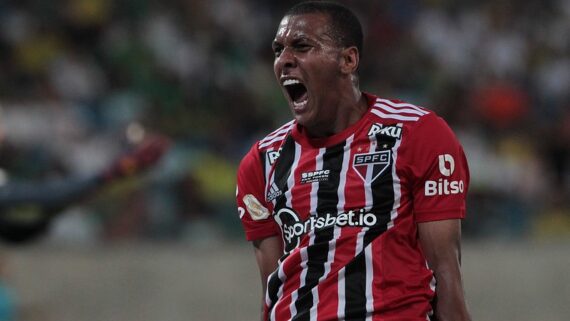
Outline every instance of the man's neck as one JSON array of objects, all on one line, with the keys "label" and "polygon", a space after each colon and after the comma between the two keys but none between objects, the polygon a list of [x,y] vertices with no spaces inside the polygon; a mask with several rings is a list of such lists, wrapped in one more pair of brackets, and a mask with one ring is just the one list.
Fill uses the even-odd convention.
[{"label": "man's neck", "polygon": [[353,88],[355,89],[345,96],[341,97],[336,104],[335,112],[328,118],[323,120],[323,121],[320,127],[310,129],[305,128],[307,135],[312,138],[322,138],[331,136],[341,132],[357,122],[361,119],[368,109],[368,102],[366,96],[357,88]]}]

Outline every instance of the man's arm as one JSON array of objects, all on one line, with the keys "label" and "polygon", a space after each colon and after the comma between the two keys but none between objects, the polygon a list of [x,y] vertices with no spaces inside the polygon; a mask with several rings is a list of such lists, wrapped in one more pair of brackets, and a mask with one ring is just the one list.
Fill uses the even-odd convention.
[{"label": "man's arm", "polygon": [[261,278],[262,290],[261,302],[262,304],[261,320],[263,320],[263,313],[264,301],[267,285],[267,280],[269,276],[277,267],[279,258],[283,255],[282,241],[277,235],[260,240],[253,241],[255,256],[259,269]]},{"label": "man's arm", "polygon": [[434,271],[435,278],[437,283],[437,299],[435,309],[437,320],[442,321],[470,321],[471,319],[465,301],[460,267],[461,261],[461,250],[460,246],[461,234],[461,221],[458,219],[435,221],[418,223],[419,239],[430,268]]}]

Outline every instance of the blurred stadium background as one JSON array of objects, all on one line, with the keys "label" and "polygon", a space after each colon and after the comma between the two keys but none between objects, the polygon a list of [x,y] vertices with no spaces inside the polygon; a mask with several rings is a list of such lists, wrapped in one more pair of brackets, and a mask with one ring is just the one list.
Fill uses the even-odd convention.
[{"label": "blurred stadium background", "polygon": [[[148,133],[163,133],[173,140],[172,148],[157,168],[146,176],[117,184],[84,203],[62,213],[44,239],[27,247],[2,247],[0,309],[16,307],[17,316],[12,320],[251,320],[258,317],[259,280],[250,246],[245,242],[234,206],[235,172],[239,160],[254,141],[290,117],[272,72],[271,41],[282,13],[295,1],[225,0],[60,0],[0,0],[0,183],[35,181],[93,173],[114,157],[121,148],[138,141]],[[360,70],[362,89],[387,97],[400,98],[436,111],[446,119],[462,141],[470,162],[472,179],[464,230],[465,248],[464,259],[467,294],[475,320],[567,320],[569,315],[570,281],[567,271],[570,265],[570,0],[500,0],[474,1],[432,0],[344,1],[360,15],[365,28],[365,50]]]}]

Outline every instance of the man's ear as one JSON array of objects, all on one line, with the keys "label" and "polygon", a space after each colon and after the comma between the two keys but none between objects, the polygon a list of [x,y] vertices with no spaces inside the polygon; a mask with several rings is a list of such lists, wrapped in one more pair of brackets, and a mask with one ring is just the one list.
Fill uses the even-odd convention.
[{"label": "man's ear", "polygon": [[341,60],[341,72],[346,74],[350,74],[354,73],[357,69],[359,64],[359,52],[357,48],[352,46],[342,50],[341,55],[342,55]]}]

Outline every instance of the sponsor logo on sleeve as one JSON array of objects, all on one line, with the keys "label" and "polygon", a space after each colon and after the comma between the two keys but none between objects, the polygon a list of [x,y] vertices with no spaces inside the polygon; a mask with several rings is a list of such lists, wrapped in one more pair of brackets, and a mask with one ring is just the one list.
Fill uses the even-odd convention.
[{"label": "sponsor logo on sleeve", "polygon": [[451,155],[447,154],[442,154],[444,155],[439,155],[438,160],[439,158],[439,169],[441,174],[445,176],[451,176],[453,173],[455,168],[455,164],[454,159]]},{"label": "sponsor logo on sleeve", "polygon": [[[238,207],[238,211],[239,217],[241,220],[245,214],[245,209],[242,207]],[[239,186],[236,186],[236,197],[238,197],[239,193]]]},{"label": "sponsor logo on sleeve", "polygon": [[[437,181],[433,180],[429,180],[425,182],[424,191],[425,196],[445,195],[453,195],[463,193],[465,188],[463,180],[456,181],[445,178],[439,178]],[[438,156],[439,166],[439,170],[441,174],[445,177],[449,177],[454,173],[455,169],[455,163],[454,159],[451,155],[447,154],[443,154]]]},{"label": "sponsor logo on sleeve", "polygon": [[[256,221],[258,220],[262,220],[268,218],[270,214],[268,209],[261,204],[252,194],[246,194],[243,199],[243,201],[252,219]],[[240,211],[240,216],[244,216],[241,213]]]}]

